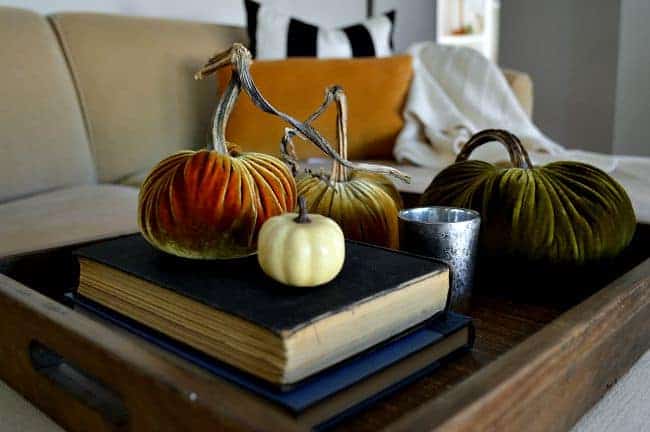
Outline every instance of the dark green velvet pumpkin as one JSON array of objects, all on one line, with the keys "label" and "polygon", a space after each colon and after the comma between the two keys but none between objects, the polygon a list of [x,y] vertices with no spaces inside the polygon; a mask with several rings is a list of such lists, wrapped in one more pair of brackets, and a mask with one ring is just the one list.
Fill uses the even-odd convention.
[{"label": "dark green velvet pumpkin", "polygon": [[[421,198],[422,205],[441,205],[471,208],[481,213],[481,253],[493,257],[504,256],[550,264],[581,264],[616,256],[629,244],[635,231],[636,221],[630,200],[622,186],[600,169],[584,163],[563,161],[533,167],[525,150],[517,137],[504,130],[485,130],[474,135],[464,146],[453,165],[449,166],[436,176]],[[511,167],[499,167],[483,161],[468,159],[473,150],[485,143],[499,140],[510,153]]]}]

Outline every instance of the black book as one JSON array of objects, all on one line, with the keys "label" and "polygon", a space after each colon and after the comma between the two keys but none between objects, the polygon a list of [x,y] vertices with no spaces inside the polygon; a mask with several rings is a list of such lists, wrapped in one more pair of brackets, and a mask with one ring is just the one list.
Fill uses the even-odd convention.
[{"label": "black book", "polygon": [[181,259],[154,250],[139,234],[93,244],[76,251],[80,264],[80,295],[233,366],[272,383],[283,385],[292,384],[392,337],[444,310],[447,300],[450,275],[446,266],[434,260],[354,242],[346,242],[346,260],[342,272],[330,283],[312,289],[291,289],[268,278],[260,269],[255,257],[224,261],[198,261]]}]

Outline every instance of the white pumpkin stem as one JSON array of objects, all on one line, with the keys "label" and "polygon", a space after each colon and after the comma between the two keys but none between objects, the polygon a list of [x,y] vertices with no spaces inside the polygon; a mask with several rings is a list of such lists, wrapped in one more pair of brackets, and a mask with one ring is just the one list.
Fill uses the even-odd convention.
[{"label": "white pumpkin stem", "polygon": [[298,211],[299,209],[298,217],[294,218],[294,222],[301,224],[311,223],[311,219],[309,218],[306,199],[302,194],[298,198]]},{"label": "white pumpkin stem", "polygon": [[[301,122],[287,114],[278,110],[263,97],[256,86],[250,74],[250,66],[252,62],[252,55],[245,46],[239,43],[234,43],[230,49],[214,56],[195,74],[195,79],[202,79],[214,73],[221,68],[231,63],[238,77],[239,84],[248,94],[255,105],[263,111],[281,118],[292,126],[299,134],[308,139],[320,148],[324,153],[344,166],[353,169],[371,170],[394,176],[409,183],[410,177],[394,168],[386,166],[353,163],[344,159],[337,153],[323,136],[307,122]],[[220,119],[227,120],[227,115],[217,115]],[[223,109],[227,108],[228,104],[224,102]],[[227,93],[223,93],[222,100]]]}]

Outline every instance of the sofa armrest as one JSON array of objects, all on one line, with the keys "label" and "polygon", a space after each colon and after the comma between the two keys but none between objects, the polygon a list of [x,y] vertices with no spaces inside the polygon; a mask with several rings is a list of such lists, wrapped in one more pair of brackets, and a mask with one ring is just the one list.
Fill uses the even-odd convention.
[{"label": "sofa armrest", "polygon": [[530,118],[532,118],[534,93],[533,84],[531,77],[525,73],[510,69],[503,69],[504,76],[511,87],[517,99],[524,110]]}]

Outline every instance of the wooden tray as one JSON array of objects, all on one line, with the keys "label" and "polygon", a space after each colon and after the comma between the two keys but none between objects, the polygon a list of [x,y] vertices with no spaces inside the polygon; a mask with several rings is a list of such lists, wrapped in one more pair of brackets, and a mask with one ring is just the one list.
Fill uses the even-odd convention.
[{"label": "wooden tray", "polygon": [[[499,430],[551,431],[569,429],[650,346],[650,226],[639,226],[633,245],[619,260],[586,273],[557,275],[545,281],[522,274],[484,276],[469,312],[475,319],[477,334],[475,349],[337,427],[341,430],[418,430],[436,428],[443,430]],[[256,398],[243,399],[225,382],[132,337],[77,313],[58,300],[74,281],[76,268],[68,250],[1,263],[0,269],[14,278],[0,275],[0,377],[61,425],[72,431],[216,430],[222,428],[234,429],[299,430],[300,426],[272,413]]]}]

